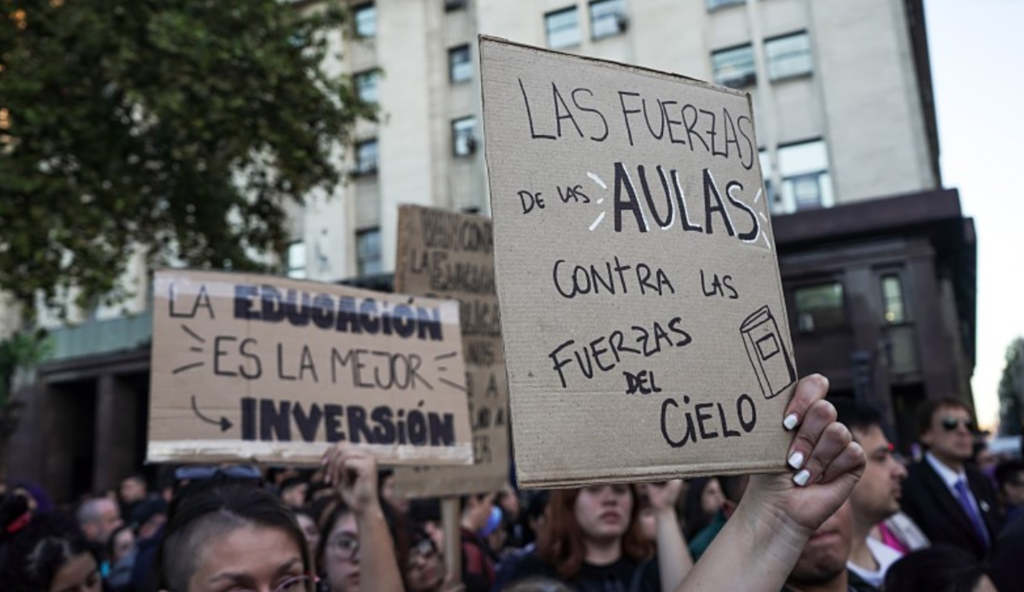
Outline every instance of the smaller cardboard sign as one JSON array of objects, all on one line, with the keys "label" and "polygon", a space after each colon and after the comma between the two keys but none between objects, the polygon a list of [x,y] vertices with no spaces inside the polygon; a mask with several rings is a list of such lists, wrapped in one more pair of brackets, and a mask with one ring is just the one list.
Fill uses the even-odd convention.
[{"label": "smaller cardboard sign", "polygon": [[395,473],[395,486],[399,492],[409,497],[453,496],[503,490],[509,478],[508,394],[500,332],[500,316],[494,276],[492,223],[487,217],[416,206],[401,206],[399,210],[399,239],[395,276],[395,289],[404,293],[459,300],[464,356],[466,365],[469,409],[473,433],[475,463],[466,467],[419,467],[398,469]]},{"label": "smaller cardboard sign", "polygon": [[495,264],[515,436],[514,451],[520,486],[552,487],[784,469],[790,435],[782,428],[782,416],[797,380],[766,194],[763,186],[749,94],[670,74],[481,37],[480,46],[485,148],[494,223]]},{"label": "smaller cardboard sign", "polygon": [[290,464],[316,463],[329,444],[343,440],[367,449],[387,464],[466,464],[472,462],[472,437],[466,405],[466,390],[457,302],[388,294],[270,276],[189,271],[158,271],[155,277],[148,462],[260,461]]}]

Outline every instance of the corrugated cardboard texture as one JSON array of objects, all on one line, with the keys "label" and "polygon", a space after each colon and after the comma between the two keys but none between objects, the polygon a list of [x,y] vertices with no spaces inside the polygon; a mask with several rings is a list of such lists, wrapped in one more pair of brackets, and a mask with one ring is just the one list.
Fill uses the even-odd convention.
[{"label": "corrugated cardboard texture", "polygon": [[764,193],[749,97],[743,93],[670,74],[481,38],[480,47],[485,142],[495,234],[495,259],[514,431],[514,454],[522,487],[551,487],[783,469],[790,436],[782,428],[783,411],[795,388],[796,375],[767,202]]},{"label": "corrugated cardboard texture", "polygon": [[468,398],[475,450],[475,463],[470,467],[399,468],[395,473],[395,486],[399,492],[410,497],[451,496],[502,490],[508,481],[509,453],[508,418],[508,391],[500,332],[500,316],[494,280],[492,222],[486,217],[408,205],[399,208],[399,239],[395,276],[395,289],[403,293],[456,300],[460,302],[462,337],[467,374]]},{"label": "corrugated cardboard texture", "polygon": [[262,461],[295,464],[316,463],[331,441],[349,441],[370,450],[384,462],[396,464],[466,464],[472,462],[472,437],[466,405],[464,369],[457,302],[388,294],[269,276],[188,271],[159,271],[155,278],[148,460],[158,462]]}]

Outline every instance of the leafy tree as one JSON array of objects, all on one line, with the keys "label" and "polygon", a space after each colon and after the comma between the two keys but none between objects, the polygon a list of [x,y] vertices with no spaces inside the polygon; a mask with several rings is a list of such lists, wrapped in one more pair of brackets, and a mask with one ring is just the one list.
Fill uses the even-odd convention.
[{"label": "leafy tree", "polygon": [[1006,363],[998,390],[1000,405],[1000,432],[1004,435],[1020,435],[1024,429],[1024,338],[1017,337],[1006,350]]},{"label": "leafy tree", "polygon": [[143,248],[151,264],[177,260],[194,267],[259,269],[261,254],[284,251],[285,204],[318,189],[330,191],[342,178],[338,148],[349,143],[356,119],[373,116],[372,107],[360,102],[351,78],[327,75],[322,69],[329,34],[340,32],[344,15],[337,5],[324,2],[321,10],[300,12],[289,2],[269,0],[0,0],[0,285],[30,310],[38,292],[52,305],[65,288],[77,287],[82,305],[113,292],[134,248]]},{"label": "leafy tree", "polygon": [[15,376],[19,369],[26,370],[33,368],[48,354],[50,343],[42,332],[32,333],[22,332],[0,342],[0,484],[6,480],[7,445],[16,428],[22,405],[21,401],[14,398]]}]

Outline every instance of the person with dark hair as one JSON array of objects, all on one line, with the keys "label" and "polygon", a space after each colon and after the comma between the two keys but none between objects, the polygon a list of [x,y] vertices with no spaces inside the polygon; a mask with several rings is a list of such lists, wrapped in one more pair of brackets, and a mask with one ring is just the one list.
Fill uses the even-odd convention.
[{"label": "person with dark hair", "polygon": [[[321,535],[318,558],[321,575],[321,592],[403,592],[403,581],[396,557],[396,547],[400,557],[402,545],[396,545],[396,538],[389,529],[387,517],[391,507],[380,501],[377,479],[378,474],[376,460],[368,454],[342,442],[329,450],[324,459],[327,468],[326,481],[338,488],[341,498],[320,525]],[[396,527],[396,534],[401,534]]]},{"label": "person with dark hair", "polygon": [[496,579],[495,565],[490,555],[489,548],[482,534],[491,517],[496,495],[491,493],[462,496],[461,501],[461,517],[460,526],[461,548],[461,581],[465,587],[466,592],[489,592],[495,583]]},{"label": "person with dark hair", "polygon": [[920,439],[927,449],[924,460],[910,466],[903,488],[902,508],[934,544],[947,544],[959,547],[977,561],[981,561],[991,547],[1002,525],[1002,520],[994,490],[988,478],[966,464],[973,454],[973,423],[971,411],[963,402],[955,399],[941,399],[932,401],[925,405],[919,418]]},{"label": "person with dark hair", "polygon": [[850,555],[853,533],[853,522],[851,504],[847,501],[827,520],[816,530],[804,546],[798,559],[787,579],[783,592],[876,592],[876,587],[864,581],[854,572],[848,569],[847,559]]},{"label": "person with dark hair", "polygon": [[118,492],[121,516],[126,518],[130,517],[135,507],[147,497],[148,493],[148,485],[145,477],[140,474],[136,473],[122,479]]},{"label": "person with dark hair", "polygon": [[242,484],[210,485],[186,496],[179,501],[168,523],[158,559],[158,589],[170,592],[214,592],[231,587],[276,590],[283,592],[311,592],[314,579],[312,563],[304,537],[291,512],[281,501],[265,490]]},{"label": "person with dark hair", "polygon": [[378,479],[379,479],[380,497],[388,503],[400,514],[404,514],[408,513],[410,506],[410,500],[406,497],[399,494],[395,488],[395,475],[393,470],[381,470]]},{"label": "person with dark hair", "polygon": [[899,511],[902,483],[908,472],[893,456],[893,448],[882,428],[882,415],[876,408],[847,398],[832,401],[837,411],[837,420],[848,428],[854,439],[864,450],[867,460],[864,474],[852,490],[849,501],[853,527],[851,549],[847,567],[865,581],[876,587],[880,587],[891,564],[900,558],[903,554],[871,535],[872,531],[890,517]]},{"label": "person with dark hair", "polygon": [[446,578],[446,571],[442,553],[428,533],[420,525],[413,525],[407,529],[409,548],[405,562],[403,563],[406,592],[440,592],[444,589]]},{"label": "person with dark hair", "polygon": [[690,480],[683,508],[683,514],[684,534],[687,540],[692,540],[697,534],[711,523],[724,505],[726,500],[720,481],[714,477],[705,477]]},{"label": "person with dark hair", "polygon": [[311,509],[305,508],[298,510],[294,510],[295,517],[305,537],[311,556],[316,557],[318,546],[319,548],[320,531]]},{"label": "person with dark hair", "polygon": [[654,544],[642,532],[637,487],[630,485],[605,485],[552,492],[546,522],[535,553],[527,556],[513,566],[508,581],[512,583],[528,577],[539,576],[557,579],[576,590],[672,591],[681,583],[692,564],[680,532],[674,507],[681,485],[680,481],[657,485],[652,484],[647,487],[651,505],[657,513],[657,543],[659,562],[653,562]]},{"label": "person with dark hair", "polygon": [[999,500],[1005,513],[1007,526],[1019,516],[1024,516],[1024,460],[1011,460],[1000,463],[995,470],[995,479],[997,484]]},{"label": "person with dark hair", "polygon": [[89,543],[73,520],[56,513],[34,514],[26,497],[12,495],[7,497],[0,506],[0,579],[4,592],[63,592],[70,589],[79,592],[101,592],[102,584],[98,560]]},{"label": "person with dark hair", "polygon": [[926,549],[918,550],[907,555],[892,565],[885,578],[885,592],[996,592],[997,590],[981,563],[971,559],[962,548],[945,545],[937,545]]},{"label": "person with dark hair", "polygon": [[305,506],[309,487],[308,481],[303,477],[299,476],[284,478],[279,487],[279,493],[280,497],[285,504],[294,510],[300,509]]},{"label": "person with dark hair", "polygon": [[130,585],[132,572],[136,550],[135,544],[136,540],[135,533],[130,525],[123,525],[113,532],[110,539],[107,551],[108,574],[105,578],[105,583],[108,589],[112,592],[129,589]]}]

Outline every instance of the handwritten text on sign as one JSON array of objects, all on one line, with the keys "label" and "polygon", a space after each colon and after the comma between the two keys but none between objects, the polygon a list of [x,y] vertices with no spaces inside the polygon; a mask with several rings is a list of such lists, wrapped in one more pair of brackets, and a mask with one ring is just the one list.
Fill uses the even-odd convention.
[{"label": "handwritten text on sign", "polygon": [[486,149],[495,227],[495,257],[514,424],[516,460],[521,483],[540,487],[782,468],[787,441],[780,419],[796,378],[748,97],[740,93],[667,74],[545,51],[484,38],[480,43]]},{"label": "handwritten text on sign", "polygon": [[496,292],[493,255],[493,233],[491,221],[485,217],[416,206],[401,206],[399,213],[399,244],[395,278],[396,289],[405,293],[455,299],[460,301],[468,401],[474,440],[474,465],[470,467],[433,467],[429,469],[401,469],[396,471],[396,489],[415,497],[460,495],[502,490],[508,480],[509,452],[507,412],[508,400],[500,332],[500,316]]},{"label": "handwritten text on sign", "polygon": [[156,274],[149,458],[156,461],[207,460],[218,458],[303,461],[315,462],[327,443],[346,441],[369,447],[388,462],[465,463],[471,459],[471,442],[465,403],[464,375],[456,303],[383,294],[272,277],[185,271],[163,271]]}]

